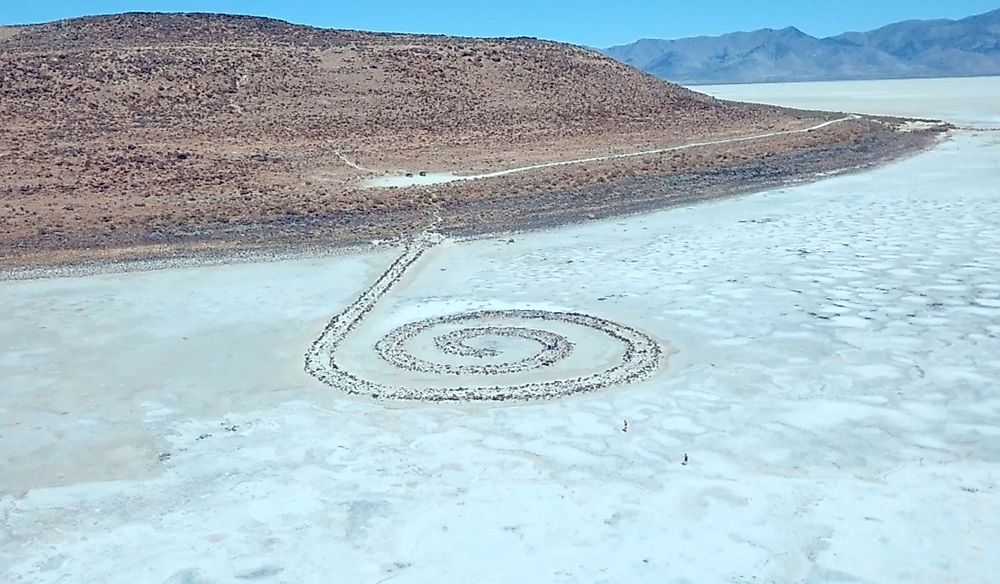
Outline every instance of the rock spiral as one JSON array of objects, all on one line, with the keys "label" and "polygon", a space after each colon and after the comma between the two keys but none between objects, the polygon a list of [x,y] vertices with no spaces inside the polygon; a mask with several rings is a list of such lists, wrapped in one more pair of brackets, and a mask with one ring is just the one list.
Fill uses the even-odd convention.
[{"label": "rock spiral", "polygon": [[[393,386],[365,379],[346,370],[337,359],[337,347],[356,329],[375,304],[441,236],[425,234],[414,239],[372,286],[342,312],[333,318],[306,354],[306,370],[325,383],[344,392],[381,399],[426,400],[522,400],[554,398],[637,381],[650,376],[659,366],[663,353],[658,343],[647,335],[633,328],[594,316],[573,312],[521,309],[473,311],[424,319],[406,324],[388,333],[375,344],[375,352],[383,361],[399,370],[458,380],[459,384],[451,386]],[[577,327],[600,333],[618,346],[617,359],[611,366],[583,375],[544,381],[517,383],[506,379],[524,373],[556,367],[573,354],[575,346],[565,331]],[[433,335],[433,346],[441,358],[429,359],[414,355],[409,348],[413,340],[423,335]],[[489,341],[514,343],[520,350],[514,358],[506,358],[504,349],[489,345]]]}]

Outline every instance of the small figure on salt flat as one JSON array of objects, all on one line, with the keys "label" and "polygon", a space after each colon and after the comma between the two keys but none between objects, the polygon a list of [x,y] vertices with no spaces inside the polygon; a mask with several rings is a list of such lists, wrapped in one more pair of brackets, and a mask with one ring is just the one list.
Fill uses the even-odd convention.
[{"label": "small figure on salt flat", "polygon": [[682,466],[683,465],[687,465],[689,461],[688,455],[686,452],[683,456]]},{"label": "small figure on salt flat", "polygon": [[623,424],[622,431],[625,432],[629,431],[628,430],[628,421],[624,419]]}]

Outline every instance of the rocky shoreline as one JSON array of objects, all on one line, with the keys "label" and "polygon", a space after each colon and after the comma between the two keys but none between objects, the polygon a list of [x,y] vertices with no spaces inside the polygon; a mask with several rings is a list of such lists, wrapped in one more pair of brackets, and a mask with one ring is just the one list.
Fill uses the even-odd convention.
[{"label": "rocky shoreline", "polygon": [[430,199],[441,196],[441,201],[409,209],[344,213],[260,224],[227,225],[186,233],[124,236],[144,242],[131,246],[97,245],[87,241],[65,249],[8,248],[0,253],[0,279],[22,279],[107,272],[140,271],[172,266],[275,260],[363,251],[422,232],[434,223],[436,231],[458,237],[479,237],[556,227],[585,221],[648,212],[820,180],[834,175],[867,170],[930,149],[952,128],[945,123],[926,130],[874,132],[857,141],[836,143],[719,168],[670,174],[647,174],[569,188],[529,189],[522,196],[463,197],[438,195],[444,192],[462,192],[461,188],[491,189],[499,193],[545,182],[536,175],[483,180],[477,184],[422,188]]}]

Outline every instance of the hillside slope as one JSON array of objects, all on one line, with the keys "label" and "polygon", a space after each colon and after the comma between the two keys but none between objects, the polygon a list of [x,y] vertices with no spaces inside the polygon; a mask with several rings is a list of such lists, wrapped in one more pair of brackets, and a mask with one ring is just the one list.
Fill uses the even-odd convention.
[{"label": "hillside slope", "polygon": [[665,79],[687,84],[734,83],[987,75],[1000,74],[1000,9],[991,12],[958,20],[905,21],[867,32],[851,32],[827,38],[816,38],[791,27],[779,30],[767,29],[750,32],[738,32],[715,37],[697,37],[674,40],[643,39],[632,44],[609,48],[604,51],[608,55]]},{"label": "hillside slope", "polygon": [[[7,257],[38,251],[107,248],[213,240],[263,242],[324,232],[339,240],[357,240],[404,231],[469,201],[515,201],[530,212],[538,194],[581,187],[640,173],[639,161],[617,164],[615,172],[538,171],[523,179],[417,189],[366,189],[360,180],[378,173],[431,171],[465,173],[809,126],[832,116],[720,101],[660,80],[594,52],[568,45],[530,39],[486,40],[315,29],[262,18],[196,14],[125,14],[6,29],[0,40],[0,253]],[[655,172],[691,170],[693,162],[657,163]],[[846,127],[829,139],[863,133]]]}]

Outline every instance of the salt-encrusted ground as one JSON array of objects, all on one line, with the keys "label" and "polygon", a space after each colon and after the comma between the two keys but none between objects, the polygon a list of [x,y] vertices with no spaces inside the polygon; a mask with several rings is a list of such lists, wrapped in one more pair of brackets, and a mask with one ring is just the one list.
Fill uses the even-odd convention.
[{"label": "salt-encrusted ground", "polygon": [[[329,321],[386,270],[400,250],[344,257],[0,284],[0,581],[23,582],[866,582],[995,582],[1000,562],[1000,132],[967,130],[928,153],[875,171],[718,203],[528,235],[436,245],[384,296],[343,350],[357,370],[390,384],[414,382],[364,353],[385,332],[415,319],[489,307],[583,312],[635,328],[676,351],[651,378],[632,385],[528,405],[382,403],[344,396],[304,372],[303,354]],[[930,117],[954,107],[947,94],[908,101],[904,82],[871,86]],[[616,357],[585,332],[575,339],[590,362],[609,363]],[[996,121],[990,107],[963,110],[963,123]],[[956,80],[944,85],[958,94],[973,92],[991,80]],[[589,364],[569,361],[549,376],[570,376]]]},{"label": "salt-encrusted ground", "polygon": [[722,99],[744,100],[806,109],[841,110],[859,113],[943,119],[957,125],[981,126],[985,124],[1000,128],[1000,76],[963,79],[944,78],[938,79],[920,79],[851,81],[700,86],[693,87],[698,91],[710,94]]}]

